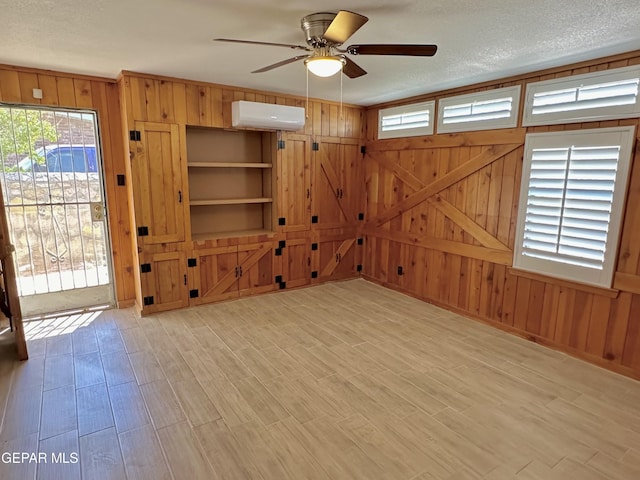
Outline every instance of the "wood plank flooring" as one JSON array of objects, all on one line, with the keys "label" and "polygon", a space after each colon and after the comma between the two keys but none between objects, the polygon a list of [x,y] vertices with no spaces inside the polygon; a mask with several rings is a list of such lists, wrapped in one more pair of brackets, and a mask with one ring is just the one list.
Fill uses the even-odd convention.
[{"label": "wood plank flooring", "polygon": [[[0,479],[9,480],[57,478],[110,479],[397,480],[567,480],[640,479],[640,382],[631,380],[360,279],[138,318],[129,310],[99,312],[73,318],[28,323],[30,361],[23,363],[0,359],[0,452],[45,453],[48,463],[0,463]],[[52,463],[52,454],[63,454],[69,459],[78,454],[79,463]]]}]

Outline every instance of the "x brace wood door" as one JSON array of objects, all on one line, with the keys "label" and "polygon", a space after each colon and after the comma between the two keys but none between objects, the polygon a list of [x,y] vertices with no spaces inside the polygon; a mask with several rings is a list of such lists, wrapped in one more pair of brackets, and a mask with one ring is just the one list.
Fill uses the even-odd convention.
[{"label": "x brace wood door", "polygon": [[317,281],[323,281],[340,279],[354,276],[356,269],[356,238],[352,237],[346,238],[340,235],[322,237],[318,243],[318,250],[314,252],[316,254],[314,264],[318,271]]},{"label": "x brace wood door", "polygon": [[192,276],[192,283],[189,289],[198,291],[198,296],[190,299],[193,306],[238,297],[238,278],[236,269],[238,262],[237,246],[233,246],[219,247],[194,251],[191,257],[196,259],[196,267],[192,267],[195,272]]},{"label": "x brace wood door", "polygon": [[236,246],[218,247],[200,250],[194,250],[192,258],[196,259],[195,273],[191,275],[191,290],[198,290],[198,296],[191,299],[193,306],[237,297],[243,295],[262,293],[275,289],[273,266],[273,242],[267,242]]},{"label": "x brace wood door", "polygon": [[313,181],[314,187],[312,207],[313,215],[318,217],[317,227],[323,229],[351,226],[357,219],[359,211],[360,195],[363,182],[361,176],[361,155],[359,151],[359,146],[355,140],[330,141],[321,138],[316,142],[318,149],[313,151]]},{"label": "x brace wood door", "polygon": [[268,292],[274,290],[276,287],[274,279],[274,244],[270,242],[264,243],[241,245],[238,246],[238,257],[239,273],[238,288],[240,296],[244,296]]}]

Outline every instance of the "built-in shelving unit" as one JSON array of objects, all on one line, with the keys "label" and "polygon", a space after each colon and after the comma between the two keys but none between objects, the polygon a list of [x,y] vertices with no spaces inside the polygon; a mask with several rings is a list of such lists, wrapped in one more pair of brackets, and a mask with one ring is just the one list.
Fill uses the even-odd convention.
[{"label": "built-in shelving unit", "polygon": [[186,135],[187,145],[187,161],[190,197],[191,236],[194,241],[227,236],[250,235],[268,232],[272,230],[273,177],[272,172],[275,155],[275,139],[272,133],[253,131],[233,131],[209,128],[187,127]]}]

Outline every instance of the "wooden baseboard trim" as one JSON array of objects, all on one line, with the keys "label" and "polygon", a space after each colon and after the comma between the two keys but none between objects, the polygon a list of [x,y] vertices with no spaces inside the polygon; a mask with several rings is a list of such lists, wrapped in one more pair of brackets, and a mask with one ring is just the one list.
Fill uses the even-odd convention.
[{"label": "wooden baseboard trim", "polygon": [[117,308],[120,309],[129,308],[134,306],[135,304],[135,299],[129,299],[127,300],[121,300],[117,301]]},{"label": "wooden baseboard trim", "polygon": [[368,281],[393,290],[460,315],[525,339],[541,345],[561,352],[613,372],[638,380],[640,380],[640,371],[633,369],[603,358],[586,353],[565,345],[560,344],[546,338],[486,318],[471,314],[471,313],[453,306],[445,304],[436,300],[420,296],[412,292],[404,290],[398,286],[388,282],[384,282],[364,274],[362,278]]}]

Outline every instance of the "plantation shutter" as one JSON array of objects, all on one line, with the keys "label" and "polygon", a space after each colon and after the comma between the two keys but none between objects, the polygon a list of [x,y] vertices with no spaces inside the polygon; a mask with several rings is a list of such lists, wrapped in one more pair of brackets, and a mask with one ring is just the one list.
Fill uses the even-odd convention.
[{"label": "plantation shutter", "polygon": [[513,101],[513,97],[508,97],[484,101],[474,102],[448,106],[445,106],[443,112],[443,124],[459,123],[489,120],[503,118],[509,118],[511,115]]},{"label": "plantation shutter", "polygon": [[573,147],[562,149],[538,149],[533,151],[523,246],[523,254],[539,258],[553,259],[559,262],[602,270],[605,257],[620,148],[619,146],[600,147]]},{"label": "plantation shutter", "polygon": [[417,111],[383,116],[381,128],[383,132],[399,130],[403,130],[422,127],[428,127],[430,123],[430,113],[428,109]]},{"label": "plantation shutter", "polygon": [[517,124],[517,117],[519,106],[521,86],[512,86],[443,98],[439,100],[438,121],[438,132],[442,133],[505,128],[514,128]]},{"label": "plantation shutter", "polygon": [[534,94],[532,110],[533,115],[595,108],[612,107],[624,105],[635,105],[638,94],[640,79],[634,78],[621,81],[568,88],[538,93]]},{"label": "plantation shutter", "polygon": [[635,139],[635,127],[614,127],[596,129],[528,134],[526,138],[513,266],[516,268],[607,288],[611,286],[616,259],[618,240],[633,146]]}]

